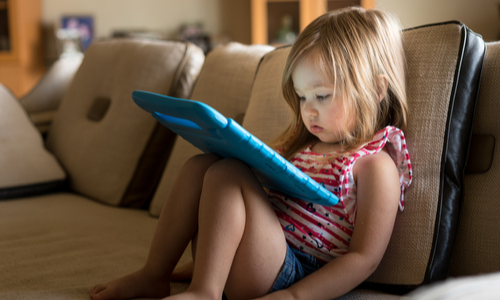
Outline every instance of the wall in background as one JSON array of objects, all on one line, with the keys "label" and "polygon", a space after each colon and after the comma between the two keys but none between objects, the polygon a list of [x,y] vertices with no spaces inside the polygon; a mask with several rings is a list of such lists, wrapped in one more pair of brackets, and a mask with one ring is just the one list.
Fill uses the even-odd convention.
[{"label": "wall in background", "polygon": [[186,23],[190,24],[199,22],[203,24],[206,31],[210,33],[220,33],[221,25],[220,18],[222,1],[218,0],[140,0],[70,0],[42,0],[43,23],[53,23],[58,26],[62,15],[90,15],[94,17],[95,36],[99,38],[111,36],[112,32],[116,30],[149,30],[159,32],[170,37],[175,36],[181,25]]},{"label": "wall in background", "polygon": [[458,20],[462,22],[477,33],[481,34],[486,41],[500,40],[500,0],[411,0],[377,0],[377,7],[396,14],[405,28],[412,27],[429,23],[441,22],[451,20]]},{"label": "wall in background", "polygon": [[[109,37],[114,30],[133,29],[143,29],[157,31],[171,37],[175,35],[181,24],[201,22],[208,34],[223,34],[229,36],[232,40],[244,43],[250,43],[250,0],[138,0],[43,0],[42,5],[43,21],[47,23],[53,22],[57,25],[62,15],[78,15],[87,14],[95,17],[95,37]],[[377,6],[397,15],[404,27],[411,27],[424,24],[452,20],[460,20],[476,32],[481,34],[486,41],[500,40],[500,13],[498,7],[499,0],[377,0]]]}]

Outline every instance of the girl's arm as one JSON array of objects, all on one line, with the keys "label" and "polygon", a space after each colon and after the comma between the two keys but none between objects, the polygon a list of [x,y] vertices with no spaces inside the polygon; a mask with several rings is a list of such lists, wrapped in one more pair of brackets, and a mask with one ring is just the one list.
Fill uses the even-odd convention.
[{"label": "girl's arm", "polygon": [[359,159],[354,168],[355,179],[357,173],[357,199],[358,203],[355,227],[348,253],[333,260],[320,269],[289,288],[266,296],[265,299],[332,299],[349,292],[369,277],[375,270],[383,257],[391,236],[398,208],[398,203],[401,193],[397,168],[387,152],[383,151],[376,154]]}]

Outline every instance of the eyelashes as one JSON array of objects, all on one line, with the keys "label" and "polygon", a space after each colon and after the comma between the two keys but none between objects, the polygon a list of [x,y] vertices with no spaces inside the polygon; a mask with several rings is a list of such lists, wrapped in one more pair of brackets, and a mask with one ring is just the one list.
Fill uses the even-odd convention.
[{"label": "eyelashes", "polygon": [[321,100],[319,101],[325,100],[331,98],[331,94],[326,94],[328,95],[316,95],[316,100]]},{"label": "eyelashes", "polygon": [[[325,100],[330,99],[332,95],[331,94],[327,94],[325,95],[315,95],[314,98],[316,100],[321,101]],[[301,102],[305,101],[306,99],[307,98],[302,96],[298,96],[298,100]]]}]

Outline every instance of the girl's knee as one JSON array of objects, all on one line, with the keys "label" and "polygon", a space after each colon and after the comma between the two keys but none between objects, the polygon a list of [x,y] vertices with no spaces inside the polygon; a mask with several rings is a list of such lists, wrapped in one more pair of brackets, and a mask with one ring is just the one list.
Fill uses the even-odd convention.
[{"label": "girl's knee", "polygon": [[208,153],[210,154],[200,154],[193,156],[187,160],[185,164],[184,163],[184,168],[193,169],[202,169],[206,171],[209,167],[221,159],[220,157],[214,154]]},{"label": "girl's knee", "polygon": [[229,158],[225,158],[227,159],[222,159],[212,164],[209,168],[206,173],[205,178],[221,178],[226,179],[235,178],[246,173],[251,172],[250,168],[244,163],[237,159]]}]

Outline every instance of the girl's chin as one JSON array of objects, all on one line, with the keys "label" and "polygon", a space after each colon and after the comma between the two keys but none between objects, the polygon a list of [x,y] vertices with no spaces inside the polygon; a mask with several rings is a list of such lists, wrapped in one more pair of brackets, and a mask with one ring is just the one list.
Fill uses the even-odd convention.
[{"label": "girl's chin", "polygon": [[313,131],[311,130],[308,131],[313,135],[321,142],[327,144],[337,144],[341,141],[337,137],[327,136],[326,135],[323,131],[318,133],[311,132]]}]

